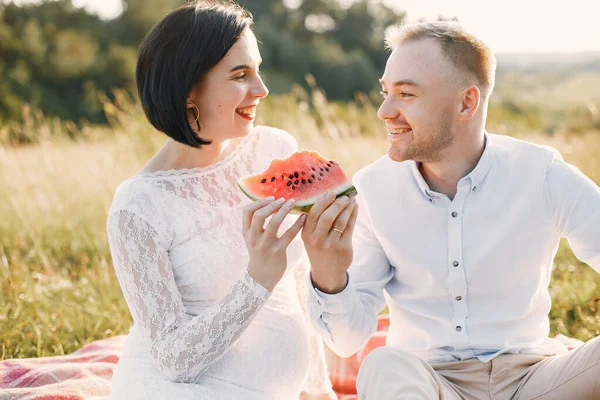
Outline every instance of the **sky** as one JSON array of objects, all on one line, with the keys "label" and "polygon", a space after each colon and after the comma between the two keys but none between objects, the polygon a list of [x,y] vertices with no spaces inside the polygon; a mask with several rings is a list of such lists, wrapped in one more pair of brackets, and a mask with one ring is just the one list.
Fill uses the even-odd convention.
[{"label": "sky", "polygon": [[486,0],[384,0],[387,4],[406,11],[408,22],[417,21],[421,18],[433,21],[439,15],[446,17],[456,17],[466,29],[480,37],[496,52],[565,52],[600,51],[600,0],[498,0],[494,1]]},{"label": "sky", "polygon": [[[493,1],[487,0],[382,0],[387,4],[407,13],[407,22],[419,21],[419,19],[434,20],[439,16],[450,18],[455,16],[465,28],[482,39],[496,52],[567,52],[600,51],[600,0],[499,0]],[[72,0],[77,7],[85,7],[88,11],[96,13],[105,18],[116,17],[121,11],[121,0]],[[18,0],[19,3],[32,0]]]}]

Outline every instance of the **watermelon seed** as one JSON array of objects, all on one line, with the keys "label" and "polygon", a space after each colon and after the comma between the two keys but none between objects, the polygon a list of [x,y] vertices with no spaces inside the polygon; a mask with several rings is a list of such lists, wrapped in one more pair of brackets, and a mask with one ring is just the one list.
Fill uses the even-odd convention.
[{"label": "watermelon seed", "polygon": [[276,180],[275,176],[274,178],[273,176],[270,181],[273,182]]},{"label": "watermelon seed", "polygon": [[329,168],[326,167],[325,169],[328,173],[329,172]]},{"label": "watermelon seed", "polygon": [[294,177],[293,173],[292,175],[291,173],[289,176],[289,179],[293,179]]},{"label": "watermelon seed", "polygon": [[262,179],[261,183],[265,183],[266,181],[266,179]]},{"label": "watermelon seed", "polygon": [[310,179],[308,179],[308,183],[312,183],[312,180]]},{"label": "watermelon seed", "polygon": [[322,168],[320,168],[320,171],[324,171],[324,169]]},{"label": "watermelon seed", "polygon": [[304,179],[302,179],[302,184],[305,184],[306,182],[306,180]]},{"label": "watermelon seed", "polygon": [[299,175],[298,172],[294,172],[294,177],[297,178],[298,178]]},{"label": "watermelon seed", "polygon": [[288,181],[287,183],[287,187],[288,186],[292,185],[292,181]]},{"label": "watermelon seed", "polygon": [[305,171],[302,171],[301,174],[304,175],[306,174]]},{"label": "watermelon seed", "polygon": [[315,176],[314,173],[313,175],[312,173],[311,176],[314,180]]},{"label": "watermelon seed", "polygon": [[295,186],[292,186],[292,190],[295,190]]},{"label": "watermelon seed", "polygon": [[321,178],[323,175],[323,173],[320,173]]},{"label": "watermelon seed", "polygon": [[295,184],[297,185],[299,182],[299,180],[295,180],[294,183]]}]

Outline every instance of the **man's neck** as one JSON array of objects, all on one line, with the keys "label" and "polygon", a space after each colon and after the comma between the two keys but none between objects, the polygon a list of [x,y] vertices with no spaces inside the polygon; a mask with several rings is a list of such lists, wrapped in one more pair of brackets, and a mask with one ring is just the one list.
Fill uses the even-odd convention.
[{"label": "man's neck", "polygon": [[469,139],[463,139],[460,143],[456,142],[449,148],[444,153],[439,161],[429,163],[429,162],[420,163],[419,170],[425,181],[431,190],[444,194],[452,200],[456,196],[458,182],[472,171],[477,165],[483,153],[485,146],[485,136],[482,130],[481,133],[476,135],[470,135]]}]

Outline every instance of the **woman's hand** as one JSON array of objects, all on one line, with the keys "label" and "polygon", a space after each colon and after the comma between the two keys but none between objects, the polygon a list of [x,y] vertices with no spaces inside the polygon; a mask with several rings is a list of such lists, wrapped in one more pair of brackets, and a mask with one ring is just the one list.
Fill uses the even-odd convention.
[{"label": "woman's hand", "polygon": [[[243,235],[249,254],[248,272],[252,278],[271,292],[283,275],[287,266],[286,249],[302,227],[306,219],[306,215],[302,214],[292,226],[279,238],[277,234],[280,226],[295,204],[293,199],[286,201],[282,199],[275,200],[271,197],[266,199],[257,201],[246,206],[243,212]],[[272,215],[273,216],[265,228],[265,220]]]},{"label": "woman's hand", "polygon": [[350,266],[353,258],[352,235],[356,222],[358,207],[353,197],[342,196],[336,199],[334,193],[327,193],[316,202],[309,212],[302,234],[302,238],[311,264],[311,273],[313,285],[318,289],[326,293],[338,293],[346,287],[346,272]]},{"label": "woman's hand", "polygon": [[302,392],[300,395],[299,400],[337,400],[337,395],[336,397],[332,397],[332,395],[326,394],[315,395],[306,393],[307,392]]}]

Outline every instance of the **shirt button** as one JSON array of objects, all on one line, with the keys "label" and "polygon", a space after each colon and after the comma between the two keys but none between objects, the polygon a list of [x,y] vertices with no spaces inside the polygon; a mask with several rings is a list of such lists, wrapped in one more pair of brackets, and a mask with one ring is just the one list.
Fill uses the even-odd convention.
[{"label": "shirt button", "polygon": [[458,267],[459,266],[459,262],[458,261],[454,261],[452,265],[455,267]]},{"label": "shirt button", "polygon": [[451,215],[454,219],[455,218],[458,216],[457,212],[452,212]]},{"label": "shirt button", "polygon": [[455,328],[457,332],[461,332],[462,331],[462,327],[460,326],[456,326],[456,328]]},{"label": "shirt button", "polygon": [[474,186],[472,189],[472,191],[476,191],[477,187],[478,186]]},{"label": "shirt button", "polygon": [[455,300],[456,298],[456,301],[461,301],[462,299],[462,297],[460,296],[456,296]]}]

